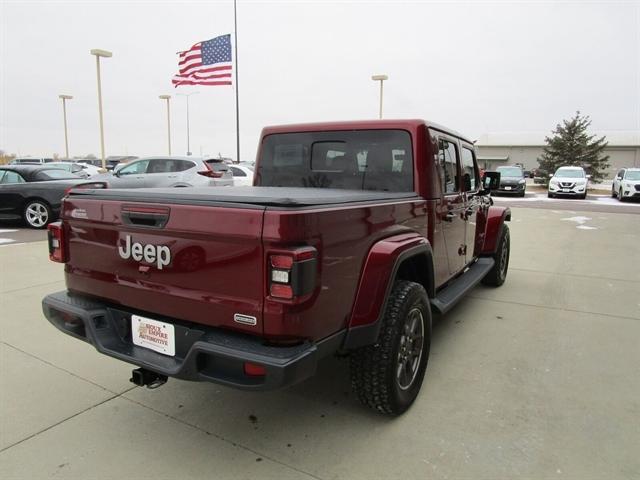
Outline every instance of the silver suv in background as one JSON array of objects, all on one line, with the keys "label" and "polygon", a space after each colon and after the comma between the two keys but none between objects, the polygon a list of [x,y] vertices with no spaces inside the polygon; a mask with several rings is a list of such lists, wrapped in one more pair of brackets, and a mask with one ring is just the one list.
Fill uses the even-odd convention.
[{"label": "silver suv in background", "polygon": [[192,157],[166,156],[164,157],[149,157],[137,159],[117,168],[113,174],[104,174],[91,178],[97,181],[107,181],[110,188],[134,188],[167,187],[223,186],[233,186],[233,176],[227,165],[219,160],[204,160]]},{"label": "silver suv in background", "polygon": [[578,198],[585,199],[587,195],[587,185],[589,177],[582,167],[567,166],[558,168],[549,181],[548,192],[548,197],[552,198],[556,196],[572,196]]},{"label": "silver suv in background", "polygon": [[611,197],[616,197],[621,201],[632,198],[640,199],[640,168],[623,168],[617,172],[612,183]]}]

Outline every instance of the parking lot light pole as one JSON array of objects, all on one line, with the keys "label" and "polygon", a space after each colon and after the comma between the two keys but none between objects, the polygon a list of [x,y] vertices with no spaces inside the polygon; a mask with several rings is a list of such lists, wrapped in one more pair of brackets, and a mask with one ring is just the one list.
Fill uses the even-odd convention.
[{"label": "parking lot light pole", "polygon": [[170,103],[171,95],[161,95],[160,94],[159,99],[164,100],[166,100],[167,110],[167,119],[168,139],[168,155],[171,156],[171,133],[170,112]]},{"label": "parking lot light pole", "polygon": [[100,57],[108,58],[112,57],[112,52],[104,50],[98,49],[93,49],[89,52],[96,57],[97,77],[98,96],[99,116],[100,131],[101,151],[102,168],[106,170],[106,163],[104,143],[103,114],[102,105],[101,85],[100,64]]},{"label": "parking lot light pole", "polygon": [[70,100],[73,99],[73,96],[69,95],[60,94],[59,97],[62,101],[63,109],[64,127],[65,145],[65,158],[69,160],[68,134],[67,127],[66,100]]},{"label": "parking lot light pole", "polygon": [[192,95],[200,93],[196,91],[187,94],[183,93],[177,93],[178,96],[182,96],[186,97],[186,115],[187,137],[187,156],[191,156],[190,145],[190,134],[189,111],[189,97]]},{"label": "parking lot light pole", "polygon": [[379,74],[381,75],[374,75],[370,78],[374,81],[379,81],[380,83],[379,105],[379,118],[382,119],[383,105],[383,84],[385,80],[388,80],[388,76],[384,74]]}]

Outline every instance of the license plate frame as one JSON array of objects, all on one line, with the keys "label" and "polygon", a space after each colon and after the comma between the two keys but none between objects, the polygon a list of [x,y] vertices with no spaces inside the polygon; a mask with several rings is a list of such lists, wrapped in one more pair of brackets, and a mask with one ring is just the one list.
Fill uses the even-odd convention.
[{"label": "license plate frame", "polygon": [[148,349],[167,356],[175,357],[175,329],[173,324],[137,315],[131,315],[131,326],[132,340],[135,345]]}]

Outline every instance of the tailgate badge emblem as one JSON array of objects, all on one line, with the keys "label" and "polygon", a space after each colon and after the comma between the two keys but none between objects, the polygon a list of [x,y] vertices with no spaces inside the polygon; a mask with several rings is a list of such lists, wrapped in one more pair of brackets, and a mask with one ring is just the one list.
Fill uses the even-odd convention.
[{"label": "tailgate badge emblem", "polygon": [[130,234],[125,237],[125,245],[118,245],[118,252],[121,258],[126,260],[132,258],[136,261],[144,261],[149,264],[153,264],[155,263],[158,270],[162,270],[164,266],[169,265],[171,260],[171,253],[169,247],[161,245],[156,245],[148,244],[144,245],[138,242],[132,242]]},{"label": "tailgate badge emblem", "polygon": [[235,315],[234,313],[234,321],[241,324],[254,326],[258,323],[256,317],[240,314],[236,313]]}]

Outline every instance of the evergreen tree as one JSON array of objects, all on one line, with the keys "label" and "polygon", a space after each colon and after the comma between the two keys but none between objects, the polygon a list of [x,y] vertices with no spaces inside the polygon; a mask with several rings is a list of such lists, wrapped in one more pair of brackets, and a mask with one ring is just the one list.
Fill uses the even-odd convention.
[{"label": "evergreen tree", "polygon": [[550,137],[545,138],[546,145],[542,155],[538,160],[541,169],[552,173],[562,166],[579,166],[584,168],[587,174],[591,174],[591,180],[598,183],[605,178],[605,171],[609,168],[608,155],[603,155],[603,150],[607,147],[606,136],[595,140],[595,135],[588,134],[587,130],[591,123],[590,116],[581,116],[578,110],[575,116],[569,120],[563,120],[562,125],[558,124]]}]

